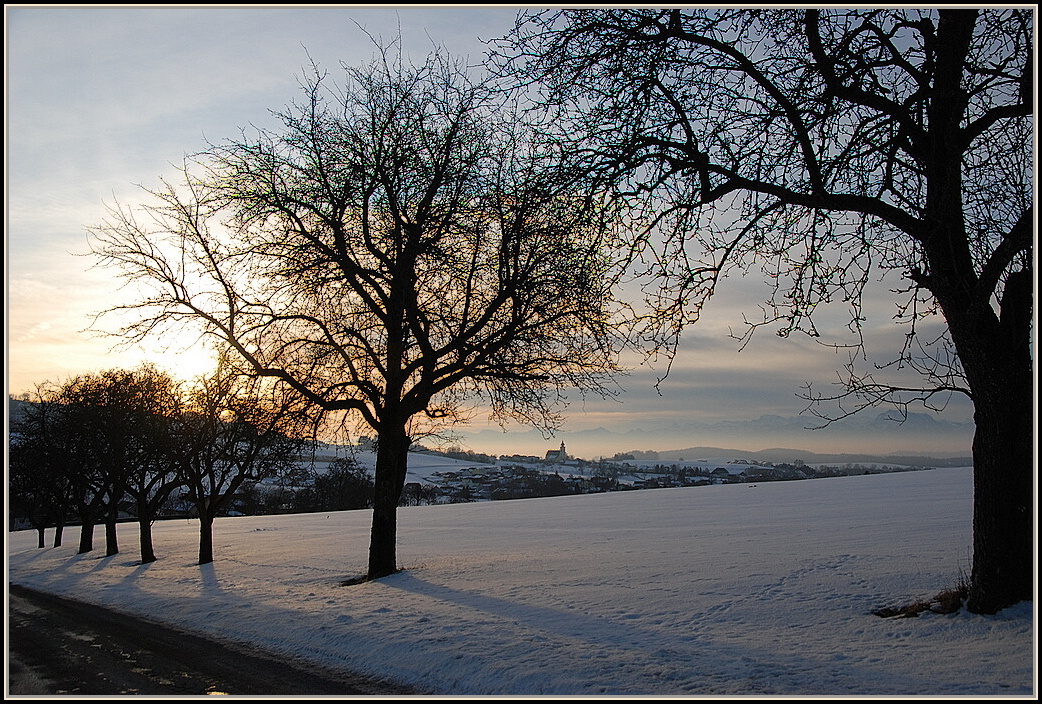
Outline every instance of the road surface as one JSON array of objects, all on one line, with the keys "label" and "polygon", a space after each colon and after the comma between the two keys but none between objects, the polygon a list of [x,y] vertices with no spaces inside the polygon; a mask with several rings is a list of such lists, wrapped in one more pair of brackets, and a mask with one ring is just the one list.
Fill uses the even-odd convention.
[{"label": "road surface", "polygon": [[98,607],[9,584],[8,635],[8,695],[184,695],[217,694],[252,695],[401,695],[418,693],[396,685],[286,661],[277,656],[216,641]]}]

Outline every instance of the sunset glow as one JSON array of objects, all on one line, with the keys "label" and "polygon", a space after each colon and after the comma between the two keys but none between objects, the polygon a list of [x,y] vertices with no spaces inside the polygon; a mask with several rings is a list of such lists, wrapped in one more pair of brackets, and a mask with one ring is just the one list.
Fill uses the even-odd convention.
[{"label": "sunset glow", "polygon": [[[368,62],[375,52],[369,34],[387,41],[399,35],[406,54],[420,59],[436,48],[478,64],[489,47],[483,42],[509,33],[518,9],[509,7],[425,8],[282,7],[234,8],[198,7],[8,7],[8,114],[10,141],[8,146],[7,317],[6,371],[9,394],[21,394],[44,382],[60,382],[77,374],[150,362],[187,381],[213,369],[213,355],[191,335],[123,350],[107,333],[119,327],[93,318],[101,310],[127,303],[117,272],[97,270],[88,254],[86,230],[104,220],[107,204],[139,205],[146,197],[139,187],[158,188],[163,178],[171,178],[184,156],[231,138],[250,125],[271,126],[272,114],[299,98],[298,80],[313,62],[335,75],[340,65]],[[618,434],[712,422],[752,422],[766,414],[797,417],[807,405],[797,396],[808,382],[826,391],[846,361],[844,354],[810,339],[776,339],[766,329],[739,353],[743,318],[756,318],[767,291],[757,275],[726,280],[698,323],[688,329],[667,381],[659,384],[665,366],[636,366],[632,375],[621,379],[618,399],[574,399],[566,411],[565,434],[602,429]],[[879,286],[884,304],[865,303],[875,316],[865,328],[869,347],[891,350],[903,331],[892,324],[893,304],[885,285]],[[481,452],[512,451],[518,446],[499,433],[473,439],[469,447]],[[972,419],[971,405],[957,398],[939,418],[959,425]],[[713,437],[687,437],[681,429],[675,439],[654,439],[676,448],[712,443]],[[841,444],[820,433],[792,438],[792,443]],[[834,330],[823,330],[834,340],[844,339],[847,314],[840,310]],[[541,452],[561,440],[524,439],[528,452]],[[483,419],[475,418],[474,432],[487,427]],[[751,450],[762,443],[750,437]]]}]

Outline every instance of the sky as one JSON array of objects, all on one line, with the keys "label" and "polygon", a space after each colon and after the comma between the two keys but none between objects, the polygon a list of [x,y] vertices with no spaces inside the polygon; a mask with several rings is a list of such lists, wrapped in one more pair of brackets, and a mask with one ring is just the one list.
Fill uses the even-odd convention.
[{"label": "sky", "polygon": [[[510,7],[163,7],[5,6],[7,65],[6,375],[9,393],[20,394],[43,382],[61,382],[76,374],[137,365],[146,358],[184,377],[203,373],[210,363],[192,338],[142,348],[116,349],[111,318],[91,327],[94,315],[121,300],[112,271],[95,269],[87,253],[86,228],[104,220],[106,205],[141,202],[140,186],[154,186],[187,155],[253,124],[274,126],[269,111],[282,108],[299,96],[298,78],[311,60],[329,70],[370,60],[374,46],[364,30],[387,41],[400,33],[406,51],[420,59],[436,46],[477,63],[484,57],[485,41],[507,34],[518,10]],[[963,397],[953,397],[943,413],[899,433],[900,445],[886,434],[849,427],[809,431],[815,420],[767,432],[774,418],[792,419],[807,405],[799,396],[809,382],[817,390],[830,392],[846,357],[805,337],[778,338],[764,329],[743,350],[731,334],[742,332],[743,317],[756,318],[767,292],[755,276],[725,282],[698,324],[687,331],[666,383],[656,386],[664,368],[638,365],[620,383],[623,392],[616,400],[573,399],[561,432],[551,440],[512,426],[509,435],[479,418],[459,431],[461,443],[479,452],[539,452],[563,438],[589,457],[634,449],[668,449],[744,441],[752,451],[782,443],[815,451],[968,453],[972,434],[972,408]],[[866,337],[875,359],[888,359],[900,344],[902,331],[889,321],[895,310],[882,284],[880,298],[870,298]],[[830,311],[824,339],[844,342],[845,310]]]},{"label": "sky", "polygon": [[[991,616],[926,613],[916,618],[883,619],[872,611],[905,606],[956,586],[968,572],[972,541],[972,468],[966,467],[810,480],[649,490],[535,499],[399,508],[398,559],[405,570],[384,579],[344,588],[339,582],[365,572],[371,511],[223,518],[214,523],[215,563],[197,566],[197,522],[181,519],[157,522],[153,529],[158,560],[143,567],[138,560],[134,523],[119,524],[121,553],[105,558],[102,550],[77,556],[75,535],[66,530],[65,546],[37,549],[34,530],[7,533],[8,582],[100,605],[239,644],[404,684],[434,695],[549,695],[773,698],[789,696],[851,698],[959,696],[1038,699],[1036,623],[1033,602],[1022,602]],[[411,479],[436,467],[410,463]]]}]

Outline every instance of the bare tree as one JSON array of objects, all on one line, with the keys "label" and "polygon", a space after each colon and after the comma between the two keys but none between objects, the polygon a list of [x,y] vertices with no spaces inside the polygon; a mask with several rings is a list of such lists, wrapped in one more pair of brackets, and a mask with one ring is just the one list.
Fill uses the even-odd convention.
[{"label": "bare tree", "polygon": [[117,524],[125,494],[126,475],[135,461],[137,450],[122,424],[127,407],[124,395],[127,371],[121,370],[108,370],[103,372],[82,374],[66,382],[57,389],[56,399],[61,406],[62,459],[75,484],[81,528],[79,553],[93,550],[93,531],[98,522],[103,522],[105,527],[106,556],[119,553]]},{"label": "bare tree", "polygon": [[54,526],[53,547],[61,547],[64,527],[75,510],[77,484],[71,470],[75,463],[70,461],[75,453],[70,445],[71,438],[64,422],[63,407],[57,400],[57,388],[47,385],[40,385],[32,396],[23,401],[17,414],[13,414],[10,421],[9,466],[8,486],[12,515],[26,517],[38,531],[40,547],[44,547],[44,529],[50,525]]},{"label": "bare tree", "polygon": [[[74,507],[80,526],[78,553],[82,554],[93,550],[95,528],[108,511],[107,495],[108,476],[99,460],[96,448],[92,445],[94,414],[92,407],[80,403],[62,401],[62,421],[65,434],[62,451],[58,454],[72,483],[72,493],[75,503]],[[68,383],[77,384],[79,377]],[[108,545],[106,550],[111,550],[115,546]]]},{"label": "bare tree", "polygon": [[45,531],[54,521],[53,511],[54,503],[48,489],[48,477],[46,473],[46,459],[39,442],[13,438],[10,445],[7,483],[8,509],[12,518],[25,518],[38,533],[38,549],[46,546]]},{"label": "bare tree", "polygon": [[130,498],[136,508],[142,563],[155,561],[150,528],[157,509],[178,483],[163,455],[169,436],[169,414],[176,409],[178,390],[169,375],[147,364],[133,370],[115,369],[76,377],[61,388],[65,457],[68,469],[78,480],[88,514],[91,506],[101,502],[106,529],[106,553],[111,555],[119,552],[116,527],[126,500]]},{"label": "bare tree", "polygon": [[434,56],[418,67],[406,67],[385,54],[371,65],[346,70],[344,85],[334,86],[316,72],[305,84],[304,102],[281,113],[284,128],[214,147],[197,160],[206,172],[193,177],[188,166],[184,185],[151,192],[156,201],[140,210],[152,220],[144,225],[130,208],[114,208],[108,221],[92,230],[93,252],[136,285],[152,285],[151,294],[120,308],[138,315],[122,332],[134,339],[191,321],[227,342],[257,375],[282,381],[321,410],[352,414],[379,436],[368,579],[396,572],[396,512],[406,477],[408,448],[418,434],[467,417],[482,403],[498,418],[515,418],[547,428],[555,427],[568,392],[609,392],[608,379],[617,370],[610,259],[605,250],[613,221],[611,211],[573,186],[566,190],[555,153],[531,142],[507,105],[451,62]]},{"label": "bare tree", "polygon": [[61,385],[41,384],[23,408],[19,418],[12,426],[13,469],[17,470],[16,477],[25,489],[23,472],[32,472],[31,485],[36,486],[36,498],[47,501],[56,517],[55,546],[60,545],[66,512],[78,521],[80,528],[78,552],[82,554],[93,550],[94,529],[107,510],[107,488],[108,476],[99,460],[96,428],[97,408],[82,399],[93,377],[88,374],[68,380]]},{"label": "bare tree", "polygon": [[21,489],[32,489],[34,498],[45,503],[47,518],[56,523],[55,546],[59,545],[66,516],[74,506],[81,524],[80,553],[92,551],[94,526],[103,518],[106,524],[106,550],[109,555],[119,552],[116,527],[125,497],[135,500],[141,536],[142,562],[154,561],[150,528],[157,507],[172,489],[176,479],[160,461],[167,436],[167,413],[176,400],[177,391],[169,376],[146,364],[135,370],[114,369],[95,374],[83,374],[57,386],[41,385],[13,427],[12,450]]},{"label": "bare tree", "polygon": [[368,470],[352,457],[341,457],[330,462],[324,471],[313,471],[306,486],[296,493],[294,504],[297,512],[339,511],[373,508],[374,481]]},{"label": "bare tree", "polygon": [[123,489],[133,502],[139,530],[139,544],[142,565],[156,560],[151,528],[161,508],[171,494],[183,485],[182,479],[172,458],[174,435],[174,420],[180,411],[182,403],[180,384],[168,374],[146,364],[120,379],[128,402],[119,422],[121,430],[133,443],[135,453],[132,462],[127,465]]},{"label": "bare tree", "polygon": [[198,560],[199,565],[214,562],[213,525],[215,520],[244,486],[276,476],[299,463],[301,451],[305,444],[303,431],[313,423],[307,411],[308,406],[299,395],[291,393],[284,384],[244,375],[223,359],[214,374],[200,379],[190,393],[186,406],[176,422],[170,452],[177,465],[181,485],[185,488],[185,497],[194,504],[200,524]]},{"label": "bare tree", "polygon": [[[974,548],[968,609],[986,614],[1033,595],[1033,396],[1032,369],[1033,163],[1032,159],[1033,11],[1029,8],[913,10],[575,10],[529,13],[494,52],[501,74],[535,94],[574,155],[618,195],[645,205],[654,223],[633,247],[663,284],[650,298],[657,339],[673,345],[728,271],[762,269],[775,284],[763,321],[785,335],[798,330],[817,336],[813,316],[821,304],[839,300],[851,308],[850,328],[863,330],[862,293],[880,271],[904,275],[898,318],[909,324],[908,343],[891,364],[864,373],[851,366],[844,398],[855,402],[840,413],[879,403],[935,403],[952,393],[966,394],[974,405]],[[916,336],[923,317],[941,313],[947,330],[923,343]],[[898,366],[924,373],[919,382],[906,387],[882,371]]]}]

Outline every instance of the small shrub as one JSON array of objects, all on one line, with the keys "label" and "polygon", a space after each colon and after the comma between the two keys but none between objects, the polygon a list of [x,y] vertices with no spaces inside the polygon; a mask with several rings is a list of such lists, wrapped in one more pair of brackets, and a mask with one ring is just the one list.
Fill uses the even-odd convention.
[{"label": "small shrub", "polygon": [[964,576],[955,587],[940,592],[931,599],[917,601],[902,607],[889,607],[873,611],[872,614],[885,618],[906,618],[917,617],[925,611],[941,614],[949,614],[957,612],[962,606],[968,594],[969,585]]}]

